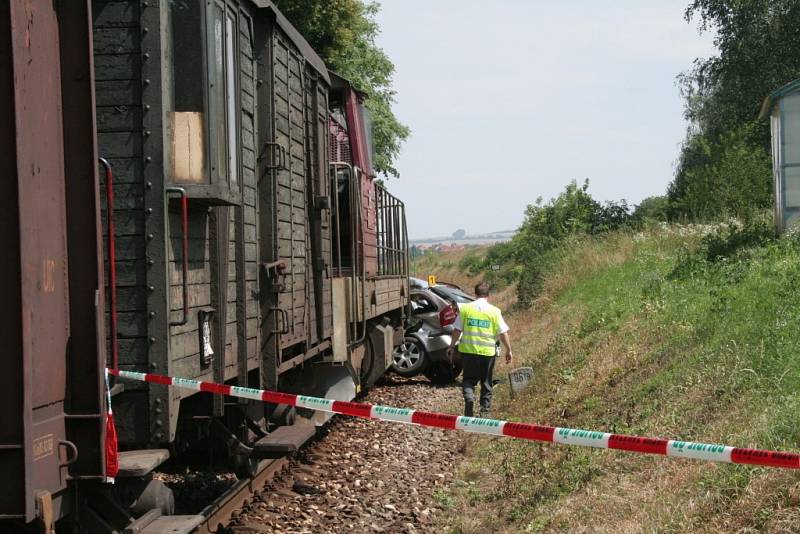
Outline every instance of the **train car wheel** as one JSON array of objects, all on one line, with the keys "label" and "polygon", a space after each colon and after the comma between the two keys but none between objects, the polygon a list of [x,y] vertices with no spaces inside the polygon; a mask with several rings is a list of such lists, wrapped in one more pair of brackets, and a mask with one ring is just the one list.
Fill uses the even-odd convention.
[{"label": "train car wheel", "polygon": [[258,468],[259,460],[239,455],[235,455],[232,459],[234,472],[240,480],[245,479],[252,478],[257,474]]},{"label": "train car wheel", "polygon": [[271,423],[277,426],[289,426],[294,424],[297,416],[297,412],[295,407],[286,405],[277,405],[270,415],[269,419]]}]

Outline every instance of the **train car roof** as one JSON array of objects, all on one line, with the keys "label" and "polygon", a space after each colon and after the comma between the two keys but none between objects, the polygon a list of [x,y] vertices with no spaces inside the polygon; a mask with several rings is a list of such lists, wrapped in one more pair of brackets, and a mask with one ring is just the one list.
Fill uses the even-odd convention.
[{"label": "train car roof", "polygon": [[331,87],[335,89],[353,89],[360,97],[365,98],[367,97],[367,94],[355,88],[351,82],[346,78],[336,73],[335,71],[329,70],[330,79]]},{"label": "train car roof", "polygon": [[307,61],[325,80],[330,85],[331,81],[328,74],[328,70],[324,62],[302,35],[270,0],[252,0],[256,7],[270,10],[274,16],[277,24],[286,34]]}]

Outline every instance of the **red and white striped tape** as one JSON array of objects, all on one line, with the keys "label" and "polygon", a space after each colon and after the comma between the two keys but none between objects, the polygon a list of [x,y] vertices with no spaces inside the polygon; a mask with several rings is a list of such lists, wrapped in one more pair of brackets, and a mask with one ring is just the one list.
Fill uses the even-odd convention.
[{"label": "red and white striped tape", "polygon": [[412,424],[430,427],[530,440],[599,448],[615,449],[648,454],[656,454],[691,459],[795,469],[800,468],[800,454],[795,453],[734,447],[722,445],[691,442],[555,427],[482,418],[470,417],[354,402],[350,402],[213,383],[146,373],[142,373],[109,369],[109,373],[118,377],[187,389],[278,404],[282,404],[357,417]]}]

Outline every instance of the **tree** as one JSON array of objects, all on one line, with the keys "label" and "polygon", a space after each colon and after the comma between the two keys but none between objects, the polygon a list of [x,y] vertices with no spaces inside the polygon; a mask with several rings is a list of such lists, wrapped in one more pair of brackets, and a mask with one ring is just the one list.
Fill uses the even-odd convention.
[{"label": "tree", "polygon": [[466,235],[466,231],[463,229],[458,229],[457,231],[452,234],[453,239],[459,240],[463,239]]},{"label": "tree", "polygon": [[711,219],[723,216],[741,216],[753,209],[762,209],[771,203],[769,167],[770,135],[768,121],[757,121],[757,115],[764,98],[772,91],[800,76],[800,4],[795,0],[692,0],[685,12],[686,21],[697,20],[701,31],[714,31],[718,55],[708,58],[695,60],[693,68],[679,76],[678,80],[685,102],[685,115],[690,124],[680,155],[675,177],[668,190],[670,217]]},{"label": "tree", "polygon": [[643,221],[648,220],[665,221],[667,217],[669,203],[668,199],[665,195],[648,197],[642,200],[635,208],[632,217],[635,221]]},{"label": "tree", "polygon": [[[762,101],[771,91],[800,76],[800,4],[794,0],[693,0],[684,12],[687,21],[698,19],[700,31],[716,31],[714,42],[719,52],[717,56],[696,60],[693,69],[679,77],[686,101],[686,117],[705,135],[714,140],[724,132],[756,119]],[[769,135],[766,123],[761,123],[759,135],[765,149],[769,148]]]},{"label": "tree", "polygon": [[[487,260],[499,263],[513,263],[511,269],[518,282],[518,299],[523,304],[529,304],[541,289],[543,270],[548,263],[548,255],[570,239],[578,236],[599,234],[608,231],[625,227],[631,219],[626,201],[599,203],[588,193],[589,181],[585,180],[581,186],[575,181],[570,182],[559,195],[546,203],[540,198],[533,204],[527,206],[522,224],[508,245],[496,247],[497,253],[487,255]],[[502,257],[507,254],[510,258]]]},{"label": "tree", "polygon": [[702,135],[691,136],[685,143],[675,180],[670,185],[667,192],[669,202],[668,213],[671,219],[712,220],[727,217],[746,219],[770,206],[772,201],[771,182],[771,162],[768,154],[758,143],[758,126],[751,123],[746,123],[727,132],[723,132],[715,142]]},{"label": "tree", "polygon": [[329,67],[350,81],[353,86],[367,95],[366,105],[371,114],[375,167],[377,172],[389,176],[400,176],[394,164],[402,143],[410,135],[410,130],[397,119],[392,110],[396,94],[392,87],[394,65],[382,49],[376,45],[375,40],[380,30],[375,18],[380,6],[376,2],[360,0],[274,0],[277,6],[321,56]]}]

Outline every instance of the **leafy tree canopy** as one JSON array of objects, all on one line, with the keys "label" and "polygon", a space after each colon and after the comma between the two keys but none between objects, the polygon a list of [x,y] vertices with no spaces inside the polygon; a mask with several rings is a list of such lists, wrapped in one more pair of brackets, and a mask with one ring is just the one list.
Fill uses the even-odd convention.
[{"label": "leafy tree canopy", "polygon": [[683,147],[677,175],[666,191],[669,201],[668,213],[671,218],[701,221],[716,220],[723,217],[734,217],[744,220],[748,220],[771,205],[772,200],[771,183],[771,163],[768,152],[757,142],[761,126],[750,121],[723,133],[716,139],[697,134],[689,137]]},{"label": "leafy tree canopy", "polygon": [[643,199],[635,208],[631,218],[637,221],[644,221],[648,220],[663,221],[667,220],[667,216],[669,204],[668,199],[665,195],[660,196],[653,196]]},{"label": "leafy tree canopy", "polygon": [[[771,91],[800,76],[800,4],[795,0],[692,0],[685,13],[687,21],[698,20],[700,31],[714,31],[718,56],[696,60],[693,69],[679,78],[686,100],[686,117],[705,135],[715,139],[725,131],[756,119],[763,100]],[[766,149],[769,143],[767,126],[763,123],[760,135]]]},{"label": "leafy tree canopy", "polygon": [[709,58],[696,60],[692,69],[677,78],[685,100],[685,116],[691,122],[679,158],[675,178],[668,190],[670,218],[714,220],[726,216],[747,217],[771,204],[770,135],[767,121],[757,121],[758,112],[766,95],[788,82],[800,76],[800,4],[795,0],[692,0],[685,12],[686,21],[697,20],[700,31],[714,31],[718,55]]},{"label": "leafy tree canopy", "polygon": [[380,30],[375,18],[380,6],[376,2],[360,0],[274,0],[277,6],[323,58],[330,68],[347,79],[358,89],[368,96],[366,104],[371,113],[373,124],[374,163],[377,171],[385,175],[400,176],[394,164],[402,143],[411,131],[397,119],[392,110],[396,92],[392,89],[393,64],[384,51],[376,45],[375,40]]}]

